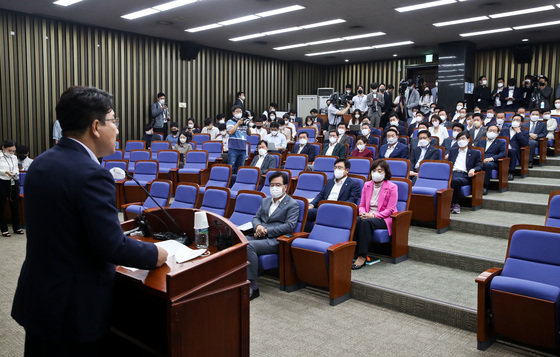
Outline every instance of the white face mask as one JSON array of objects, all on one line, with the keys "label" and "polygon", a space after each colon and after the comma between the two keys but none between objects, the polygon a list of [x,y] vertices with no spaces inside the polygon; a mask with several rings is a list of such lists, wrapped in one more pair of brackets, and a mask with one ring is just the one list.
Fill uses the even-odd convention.
[{"label": "white face mask", "polygon": [[438,86],[438,82],[436,80],[435,84],[436,88]]},{"label": "white face mask", "polygon": [[187,139],[183,137],[179,139],[180,143],[184,144],[185,142],[186,144]]},{"label": "white face mask", "polygon": [[339,129],[337,130],[339,135],[344,135],[346,130],[344,129]]},{"label": "white face mask", "polygon": [[223,123],[221,124],[225,123],[225,119],[221,119],[217,122],[219,123]]},{"label": "white face mask", "polygon": [[290,118],[292,121],[296,119],[296,116],[290,116]]},{"label": "white face mask", "polygon": [[4,156],[7,158],[12,158],[12,154],[11,154],[7,152],[3,152]]},{"label": "white face mask", "polygon": [[329,142],[332,144],[336,143],[337,142],[337,138],[335,137],[330,136],[329,138]]},{"label": "white face mask", "polygon": [[389,122],[391,123],[390,124],[393,126],[398,126],[399,122],[398,120],[393,120]]},{"label": "white face mask", "polygon": [[486,118],[492,119],[494,117],[494,113],[490,113],[492,112],[486,114]]},{"label": "white face mask", "polygon": [[238,119],[242,118],[242,113],[235,113],[234,116],[234,118]]},{"label": "white face mask", "polygon": [[307,139],[300,139],[299,142],[301,145],[306,145],[307,143]]},{"label": "white face mask", "polygon": [[487,80],[482,80],[482,85],[485,85],[483,86],[487,85]]},{"label": "white face mask", "polygon": [[361,132],[364,136],[367,136],[370,132],[370,130],[368,129],[362,129]]},{"label": "white face mask", "polygon": [[376,171],[373,171],[372,174],[372,180],[377,183],[378,183],[384,180],[385,176],[385,173],[380,173]]},{"label": "white face mask", "polygon": [[482,124],[481,122],[477,120],[478,121],[474,121],[473,124],[475,128],[480,128]]},{"label": "white face mask", "polygon": [[334,170],[334,175],[336,179],[341,179],[344,175],[345,170],[337,169]]},{"label": "white face mask", "polygon": [[245,96],[241,96],[240,98],[241,100],[245,100]]},{"label": "white face mask", "polygon": [[351,92],[351,90],[346,90],[346,93],[350,94]]},{"label": "white face mask", "polygon": [[165,99],[161,99],[160,101],[159,99],[159,103],[162,105],[166,104],[165,103]]},{"label": "white face mask", "polygon": [[194,124],[190,123],[188,124],[188,128],[192,128],[190,129],[194,128]]},{"label": "white face mask", "polygon": [[390,145],[392,145],[396,143],[398,139],[395,137],[396,138],[391,137],[393,138],[387,138],[387,143]]},{"label": "white face mask", "polygon": [[465,118],[466,117],[466,113],[461,113],[458,115],[462,118]]},{"label": "white face mask", "polygon": [[470,141],[466,140],[462,139],[462,140],[457,141],[457,145],[461,148],[463,148],[467,146],[469,142]]},{"label": "white face mask", "polygon": [[443,121],[446,121],[447,117],[446,115],[440,115],[440,119]]},{"label": "white face mask", "polygon": [[474,111],[475,114],[479,114],[482,112],[479,110]]},{"label": "white face mask", "polygon": [[498,136],[498,134],[494,132],[488,132],[487,135],[488,139],[493,140]]},{"label": "white face mask", "polygon": [[460,132],[454,131],[452,133],[453,138],[455,139],[459,133]]},{"label": "white face mask", "polygon": [[145,132],[147,135],[152,135],[153,134],[153,130],[150,130]]},{"label": "white face mask", "polygon": [[458,111],[462,109],[463,109],[463,107],[459,105],[456,107],[456,111]]},{"label": "white face mask", "polygon": [[261,156],[265,156],[267,153],[267,149],[263,148],[259,148],[258,151],[259,155]]},{"label": "white face mask", "polygon": [[372,91],[373,94],[376,94],[377,92],[376,88],[375,90],[374,88]]},{"label": "white face mask", "polygon": [[283,192],[282,193],[282,189],[283,188],[274,186],[275,187],[270,187],[270,193],[273,198],[278,198],[282,196]]},{"label": "white face mask", "polygon": [[273,115],[271,115],[270,118],[271,120],[275,120],[277,118]]},{"label": "white face mask", "polygon": [[429,145],[429,141],[426,139],[420,139],[418,142],[418,146],[423,147],[427,147]]},{"label": "white face mask", "polygon": [[228,133],[225,131],[220,131],[220,133],[223,137],[224,136]]},{"label": "white face mask", "polygon": [[439,121],[433,121],[432,123],[433,127],[436,127],[436,129],[439,125],[440,124]]},{"label": "white face mask", "polygon": [[357,119],[359,119],[361,115],[360,114],[356,114],[353,116]]},{"label": "white face mask", "polygon": [[513,121],[511,125],[512,128],[516,128],[520,127],[520,122],[516,120],[517,121]]},{"label": "white face mask", "polygon": [[253,116],[248,116],[248,119],[251,120],[253,119]]},{"label": "white face mask", "polygon": [[554,104],[556,109],[560,109],[560,103],[556,103]]},{"label": "white face mask", "polygon": [[278,132],[279,131],[272,131],[270,132],[272,136],[277,136]]},{"label": "white face mask", "polygon": [[537,115],[532,115],[530,118],[531,121],[534,122],[538,121],[539,120],[539,116]]},{"label": "white face mask", "polygon": [[357,147],[359,151],[363,151],[365,148],[366,147],[365,144],[361,144],[357,145]]},{"label": "white face mask", "polygon": [[503,125],[504,121],[504,119],[497,119],[496,121],[498,125]]},{"label": "white face mask", "polygon": [[543,119],[547,120],[551,118],[551,115],[549,114],[544,114],[543,117]]},{"label": "white face mask", "polygon": [[502,82],[498,82],[500,83],[497,83],[497,87],[500,88],[502,88],[504,84]]}]

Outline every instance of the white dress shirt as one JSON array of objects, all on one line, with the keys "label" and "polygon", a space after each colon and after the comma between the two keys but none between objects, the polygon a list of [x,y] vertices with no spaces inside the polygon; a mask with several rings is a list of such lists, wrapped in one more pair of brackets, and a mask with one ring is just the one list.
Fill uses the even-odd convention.
[{"label": "white dress shirt", "polygon": [[1,152],[0,153],[0,179],[7,181],[11,180],[12,179],[8,174],[7,176],[6,171],[8,171],[14,174],[18,177],[19,173],[18,163],[17,158],[14,154],[9,158],[6,156]]},{"label": "white dress shirt", "polygon": [[259,155],[259,157],[255,165],[255,167],[259,168],[260,169],[264,160],[266,156],[266,155],[263,156]]},{"label": "white dress shirt", "polygon": [[334,201],[338,200],[338,197],[342,188],[347,177],[348,176],[344,176],[338,183],[336,179],[327,199],[328,200],[334,200]]},{"label": "white dress shirt", "polygon": [[424,148],[425,147],[421,147],[421,153],[417,162],[416,163],[414,168],[417,170],[421,162],[424,158],[428,148],[429,148],[429,145]]},{"label": "white dress shirt", "polygon": [[367,96],[365,95],[355,95],[352,100],[354,103],[353,110],[359,109],[361,112],[366,112],[367,110]]},{"label": "white dress shirt", "polygon": [[306,145],[299,144],[299,147],[297,153],[300,154],[303,149],[305,146]]},{"label": "white dress shirt", "polygon": [[388,145],[384,156],[385,158],[389,158],[392,153],[394,150],[397,144],[398,143],[396,143],[392,145]]},{"label": "white dress shirt", "polygon": [[282,201],[286,196],[285,192],[281,198],[279,198],[276,202],[274,201],[276,200],[272,199],[271,205],[269,209],[269,217],[272,215],[279,206]]},{"label": "white dress shirt", "polygon": [[334,144],[329,144],[329,146],[325,154],[327,156],[332,156],[333,154],[334,149],[336,145],[336,143]]},{"label": "white dress shirt", "polygon": [[453,171],[458,171],[462,172],[467,173],[466,163],[466,159],[467,149],[459,149],[458,151],[458,155],[455,161],[454,168],[453,166]]},{"label": "white dress shirt", "polygon": [[216,138],[219,134],[219,129],[215,126],[213,126],[212,129],[207,128],[209,127],[204,127],[201,131],[201,133],[210,135],[210,140],[215,140]]},{"label": "white dress shirt", "polygon": [[495,139],[493,140],[491,140],[487,139],[485,151],[487,151],[490,146],[491,146]]},{"label": "white dress shirt", "polygon": [[[508,96],[509,98],[513,98],[514,92],[514,88],[510,87],[508,87]],[[512,100],[508,100],[507,103],[507,105],[512,105],[513,103],[513,101]]]}]

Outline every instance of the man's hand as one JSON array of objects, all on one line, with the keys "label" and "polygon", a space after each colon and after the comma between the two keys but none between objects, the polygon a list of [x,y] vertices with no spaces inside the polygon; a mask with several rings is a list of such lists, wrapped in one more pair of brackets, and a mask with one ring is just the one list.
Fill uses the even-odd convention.
[{"label": "man's hand", "polygon": [[308,207],[308,209],[312,209],[315,207],[311,204],[309,204]]},{"label": "man's hand", "polygon": [[416,176],[419,174],[415,173],[417,172],[411,171],[409,172],[409,176]]},{"label": "man's hand", "polygon": [[533,133],[530,133],[529,135],[531,139],[536,140],[538,138],[537,134]]},{"label": "man's hand", "polygon": [[468,177],[473,177],[475,173],[475,171],[476,170],[473,169],[469,170],[468,175]]},{"label": "man's hand", "polygon": [[156,267],[161,267],[166,261],[168,256],[168,252],[164,249],[158,246],[156,246],[156,247],[158,251],[158,257]]},{"label": "man's hand", "polygon": [[258,225],[255,230],[255,237],[262,237],[266,235],[266,230],[264,226],[260,225]]},{"label": "man's hand", "polygon": [[493,162],[494,160],[491,156],[490,158],[486,158],[484,159],[484,163]]}]

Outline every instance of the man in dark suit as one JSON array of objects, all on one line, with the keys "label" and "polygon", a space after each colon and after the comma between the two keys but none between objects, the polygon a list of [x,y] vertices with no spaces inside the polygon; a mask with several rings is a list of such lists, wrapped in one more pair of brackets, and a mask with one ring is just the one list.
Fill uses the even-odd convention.
[{"label": "man in dark suit", "polygon": [[482,139],[477,146],[485,150],[484,153],[483,169],[485,172],[484,185],[484,189],[483,194],[487,194],[487,190],[491,176],[492,170],[498,170],[498,160],[505,157],[506,153],[506,146],[504,141],[496,141],[499,131],[497,125],[490,125],[487,129],[486,139]]},{"label": "man in dark suit", "polygon": [[337,125],[338,140],[337,142],[343,145],[347,144],[350,149],[351,149],[352,142],[352,138],[348,135],[346,133],[347,125],[343,122],[342,122]]},{"label": "man in dark suit", "polygon": [[501,78],[498,78],[496,83],[497,87],[493,90],[491,94],[493,103],[495,108],[498,109],[502,109],[503,107],[503,103],[501,100],[503,91],[504,92],[505,91],[504,86],[504,78],[500,77]]},{"label": "man in dark suit", "polygon": [[529,167],[532,168],[533,166],[533,160],[535,155],[535,151],[539,144],[539,139],[545,138],[548,133],[547,126],[545,122],[539,121],[541,117],[541,111],[538,109],[532,109],[531,112],[530,121],[523,124],[521,129],[527,130],[529,134],[529,142],[530,150],[529,163]]},{"label": "man in dark suit", "polygon": [[257,167],[260,169],[261,174],[266,174],[269,169],[278,168],[275,157],[268,154],[268,143],[264,140],[259,140],[257,150],[257,155],[254,156],[250,166]]},{"label": "man in dark suit", "polygon": [[468,131],[469,135],[469,137],[473,139],[472,140],[473,145],[477,146],[479,139],[480,141],[482,137],[486,136],[486,129],[483,125],[483,120],[481,114],[478,114],[478,113],[473,115],[473,128]]},{"label": "man in dark suit", "polygon": [[398,141],[398,133],[396,127],[390,127],[386,132],[386,137],[387,143],[382,145],[379,149],[378,158],[408,158],[408,146],[399,142]]},{"label": "man in dark suit", "polygon": [[322,155],[336,156],[340,158],[346,158],[347,154],[347,150],[345,145],[338,143],[338,131],[333,129],[329,131],[329,139],[328,143],[324,144],[322,149],[321,154]]},{"label": "man in dark suit", "polygon": [[318,110],[314,108],[310,110],[310,114],[314,122],[316,122],[320,124],[320,133],[321,133],[324,127],[323,119],[322,118],[318,116]]},{"label": "man in dark suit", "polygon": [[383,138],[384,140],[388,129],[392,126],[396,127],[398,131],[398,135],[407,135],[407,131],[405,125],[399,120],[398,115],[396,112],[391,112],[389,115],[389,121],[387,125],[385,126],[384,131]]},{"label": "man in dark suit", "polygon": [[156,102],[151,105],[150,114],[151,112],[151,123],[154,128],[158,131],[163,132],[166,137],[167,133],[168,127],[168,122],[171,120],[168,108],[166,104],[166,98],[165,93],[161,92],[157,94],[157,98]]},{"label": "man in dark suit", "polygon": [[289,121],[292,123],[296,123],[297,125],[297,129],[301,128],[303,126],[301,117],[297,117],[297,114],[295,109],[290,109],[288,115],[289,113]]},{"label": "man in dark suit", "polygon": [[298,137],[298,143],[295,144],[293,148],[292,153],[297,154],[304,154],[308,156],[308,162],[313,162],[316,156],[315,147],[308,142],[308,133],[304,131],[301,131]]},{"label": "man in dark suit", "polygon": [[278,253],[278,246],[277,237],[294,232],[299,216],[299,204],[286,193],[288,182],[288,176],[282,172],[278,171],[271,174],[269,178],[271,196],[264,198],[255,216],[252,221],[254,232],[254,236],[248,236],[249,244],[247,247],[247,257],[250,264],[247,269],[248,280],[250,281],[251,285],[250,299],[252,300],[260,295],[257,282],[258,272],[258,256],[266,254],[271,254]]},{"label": "man in dark suit", "polygon": [[56,146],[36,158],[27,173],[25,185],[25,218],[27,229],[27,249],[13,303],[12,316],[26,331],[25,356],[79,356],[102,355],[101,342],[108,328],[116,264],[145,269],[150,269],[164,265],[168,252],[151,243],[145,243],[126,237],[121,228],[116,207],[114,179],[106,169],[99,165],[97,158],[109,155],[114,152],[118,123],[113,110],[112,95],[95,88],[71,87],[63,93],[56,107],[56,113],[64,135]]},{"label": "man in dark suit", "polygon": [[521,89],[515,86],[516,82],[514,78],[510,78],[508,81],[508,87],[504,89],[501,93],[501,97],[502,107],[503,111],[511,111],[515,112],[521,104],[522,100],[522,93]]},{"label": "man in dark suit", "polygon": [[361,134],[366,137],[367,141],[367,144],[378,145],[380,144],[379,139],[379,137],[373,136],[370,126],[370,122],[362,122],[361,127]]},{"label": "man in dark suit", "polygon": [[457,135],[457,143],[458,147],[453,149],[449,152],[448,161],[452,162],[453,166],[453,174],[451,184],[452,189],[453,187],[452,208],[452,213],[459,214],[460,210],[459,200],[461,196],[461,187],[471,183],[471,179],[474,175],[476,171],[480,171],[482,168],[482,164],[480,152],[477,150],[469,148],[469,133],[465,131]]},{"label": "man in dark suit", "polygon": [[418,134],[418,146],[412,149],[410,156],[410,170],[409,175],[414,185],[417,178],[419,165],[424,160],[435,160],[439,159],[439,150],[432,145],[430,141],[431,135],[428,130],[421,130]]},{"label": "man in dark suit", "polygon": [[419,111],[415,113],[415,117],[412,118],[408,120],[408,130],[407,134],[409,137],[413,135],[415,129],[417,129],[419,124],[426,123],[427,125],[427,120],[422,112]]},{"label": "man in dark suit", "polygon": [[514,180],[514,176],[516,164],[521,161],[521,147],[527,146],[529,142],[529,138],[528,131],[521,129],[521,123],[523,119],[522,115],[517,114],[512,117],[512,123],[510,127],[502,129],[499,136],[504,136],[510,138],[509,142],[508,155],[511,159],[510,163],[508,179],[510,181]]},{"label": "man in dark suit", "polygon": [[492,97],[490,88],[488,86],[487,79],[488,78],[484,75],[479,78],[479,86],[475,87],[473,91],[473,98],[476,106],[480,107],[481,111],[486,111],[486,110],[490,104]]},{"label": "man in dark suit", "polygon": [[456,138],[458,134],[464,131],[464,125],[461,124],[457,122],[455,122],[454,124],[453,122],[452,132],[452,136],[445,139],[444,140],[441,146],[445,147],[445,152],[448,153],[451,149],[452,148],[457,147],[457,142]]},{"label": "man in dark suit", "polygon": [[234,105],[235,106],[240,106],[242,110],[243,115],[245,115],[246,109],[244,104],[246,99],[244,91],[238,91],[236,95],[236,99]]},{"label": "man in dark suit", "polygon": [[307,220],[305,231],[310,232],[313,227],[316,217],[318,204],[323,200],[329,200],[351,202],[357,205],[361,196],[361,191],[359,183],[354,179],[348,177],[348,175],[351,165],[349,161],[345,159],[336,159],[334,167],[334,177],[328,180],[320,192],[309,205]]}]

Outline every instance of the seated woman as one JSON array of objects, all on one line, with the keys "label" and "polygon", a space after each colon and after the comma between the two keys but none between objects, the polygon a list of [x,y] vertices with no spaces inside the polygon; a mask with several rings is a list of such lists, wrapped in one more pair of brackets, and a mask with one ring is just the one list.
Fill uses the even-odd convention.
[{"label": "seated woman", "polygon": [[350,129],[348,134],[356,135],[356,136],[360,134],[360,130],[351,130],[350,126],[358,126],[360,125],[363,118],[362,119],[362,114],[360,110],[359,109],[355,109],[350,120],[348,124]]},{"label": "seated woman", "polygon": [[398,199],[398,190],[396,185],[390,181],[391,177],[390,167],[384,159],[379,159],[373,162],[371,170],[372,174],[372,180],[365,183],[363,187],[362,192],[354,239],[357,241],[356,252],[357,259],[352,266],[353,271],[362,268],[366,263],[370,239],[373,235],[376,229],[387,229],[390,236],[392,232],[392,221],[391,216],[396,210],[396,206]]},{"label": "seated woman", "polygon": [[352,151],[351,156],[352,157],[369,157],[373,159],[373,151],[366,147],[367,139],[365,136],[361,135],[357,137],[356,144],[356,148]]},{"label": "seated woman", "polygon": [[308,115],[305,119],[304,124],[304,128],[310,128],[315,130],[315,137],[317,138],[319,135],[319,129],[317,125],[316,126],[313,117],[309,116]]},{"label": "seated woman", "polygon": [[178,151],[180,155],[179,166],[179,168],[183,168],[185,163],[186,155],[188,151],[192,150],[192,148],[191,144],[187,143],[187,133],[183,132],[179,135],[179,137],[178,142],[174,145],[172,149]]}]

